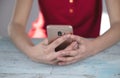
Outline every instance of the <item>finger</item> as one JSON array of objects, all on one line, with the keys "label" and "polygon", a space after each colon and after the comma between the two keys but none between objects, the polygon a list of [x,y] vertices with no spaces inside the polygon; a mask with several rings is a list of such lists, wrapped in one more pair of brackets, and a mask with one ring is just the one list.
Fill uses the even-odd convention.
[{"label": "finger", "polygon": [[78,49],[78,45],[79,46],[77,42],[75,41],[73,42],[66,48],[63,50],[73,50]]},{"label": "finger", "polygon": [[50,64],[56,64],[60,61],[56,58],[60,56],[60,53],[58,52],[52,52],[52,53],[46,56],[45,58],[47,63]]},{"label": "finger", "polygon": [[64,56],[72,56],[70,57],[76,56],[80,53],[79,52],[78,50],[63,50],[65,51],[61,51],[61,55]]},{"label": "finger", "polygon": [[73,57],[58,57],[57,59],[60,61],[65,62],[69,62],[75,60],[75,58]]},{"label": "finger", "polygon": [[48,39],[45,39],[39,44],[48,45]]},{"label": "finger", "polygon": [[72,60],[74,61],[64,62],[60,61],[62,62],[58,62],[58,65],[62,65],[60,66],[72,64],[77,62],[77,60]]},{"label": "finger", "polygon": [[65,41],[66,41],[68,37],[69,36],[65,35],[61,37],[52,42],[49,46],[51,48],[55,48]]},{"label": "finger", "polygon": [[51,56],[50,54],[48,59],[52,59],[49,61],[57,61],[55,60],[59,61],[58,60],[57,58],[63,55],[62,54],[61,52],[53,52],[52,54],[51,52]]},{"label": "finger", "polygon": [[[65,62],[65,59],[63,58],[57,59],[62,56],[62,53],[60,52],[55,52],[54,56],[51,57],[53,57],[51,61],[52,64],[57,65],[58,65],[58,63],[64,60]],[[70,59],[66,59],[68,60],[72,60],[72,58],[68,58]]]},{"label": "finger", "polygon": [[58,64],[59,61],[57,60],[53,60],[55,61],[50,61],[49,65],[50,64],[55,65],[59,65]]},{"label": "finger", "polygon": [[[62,61],[60,61],[58,62],[58,65],[69,65],[70,64],[76,63],[77,61],[80,61],[82,58],[79,58],[79,56],[75,56],[75,57],[70,57],[66,59],[61,58]],[[59,60],[60,60],[60,59]]]},{"label": "finger", "polygon": [[58,66],[59,65],[67,65],[72,64],[76,62],[84,59],[83,56],[78,56],[80,55],[73,57],[60,57],[56,58],[60,61],[56,62]]}]

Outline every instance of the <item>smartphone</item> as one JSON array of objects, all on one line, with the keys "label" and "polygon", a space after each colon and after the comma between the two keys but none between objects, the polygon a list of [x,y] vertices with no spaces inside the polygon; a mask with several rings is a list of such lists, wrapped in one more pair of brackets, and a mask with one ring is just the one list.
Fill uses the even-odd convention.
[{"label": "smartphone", "polygon": [[[73,29],[71,25],[48,25],[47,28],[48,42],[49,44],[61,36],[65,35],[66,34],[73,34]],[[63,43],[56,47],[55,51],[57,52],[58,51],[64,49],[69,45],[71,44],[72,40],[69,39],[69,40],[64,41]]]}]

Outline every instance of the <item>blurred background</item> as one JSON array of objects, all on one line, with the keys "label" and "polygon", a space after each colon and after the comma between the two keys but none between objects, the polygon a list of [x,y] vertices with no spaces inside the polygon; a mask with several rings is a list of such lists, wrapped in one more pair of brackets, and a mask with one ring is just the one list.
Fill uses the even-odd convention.
[{"label": "blurred background", "polygon": [[[7,37],[8,35],[7,28],[12,16],[13,11],[15,3],[15,0],[0,0],[0,37]],[[102,34],[110,27],[109,22],[109,20],[106,9],[105,2],[104,1],[106,0],[103,0],[103,11],[102,15],[101,28],[100,34]],[[28,32],[32,25],[32,22],[36,20],[38,16],[38,12],[39,13],[37,0],[34,0],[33,6],[31,12],[27,26],[26,32],[27,31]]]}]

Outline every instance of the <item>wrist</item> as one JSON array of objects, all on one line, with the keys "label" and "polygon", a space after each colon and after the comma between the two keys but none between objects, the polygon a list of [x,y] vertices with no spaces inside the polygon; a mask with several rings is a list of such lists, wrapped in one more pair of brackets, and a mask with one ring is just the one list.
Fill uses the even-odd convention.
[{"label": "wrist", "polygon": [[30,57],[32,55],[34,48],[33,50],[34,46],[33,45],[29,45],[29,46],[24,47],[23,51],[26,55]]},{"label": "wrist", "polygon": [[95,39],[91,39],[90,44],[90,49],[93,55],[98,53],[99,51],[98,45],[96,44],[96,40]]},{"label": "wrist", "polygon": [[102,45],[102,42],[96,38],[97,39],[92,40],[94,41],[92,42],[94,47],[92,48],[94,48],[94,52],[97,53],[102,52],[100,51],[104,50],[104,45]]}]

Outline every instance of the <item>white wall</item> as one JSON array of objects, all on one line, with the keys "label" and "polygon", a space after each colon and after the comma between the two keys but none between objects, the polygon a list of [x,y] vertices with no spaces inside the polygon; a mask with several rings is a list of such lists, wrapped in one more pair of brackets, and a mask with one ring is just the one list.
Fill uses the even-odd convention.
[{"label": "white wall", "polygon": [[100,33],[101,35],[105,32],[110,28],[109,19],[106,8],[105,1],[106,0],[103,0],[103,10],[101,22],[101,28]]},{"label": "white wall", "polygon": [[[15,4],[15,1],[17,0],[0,0],[0,36],[6,37],[7,35],[8,37],[7,31],[7,27],[9,23],[10,19],[12,15]],[[31,26],[32,21],[33,21],[37,18],[38,14],[38,5],[37,0],[34,0],[33,6],[30,17],[29,22],[28,20],[27,31],[28,31]]]},{"label": "white wall", "polygon": [[[7,35],[8,37],[7,31],[7,27],[9,23],[13,10],[14,5],[16,0],[0,0],[0,36],[6,37]],[[28,20],[27,31],[28,31],[31,26],[32,21],[33,21],[37,18],[38,14],[38,7],[37,0],[34,0],[33,6],[30,17],[29,22]],[[109,22],[107,14],[105,7],[105,5],[102,6],[104,7],[103,10],[104,11],[103,14],[102,20],[101,27],[102,25],[101,29],[101,31],[102,29],[101,34],[105,32],[109,27]],[[104,1],[106,0],[102,0]]]}]

